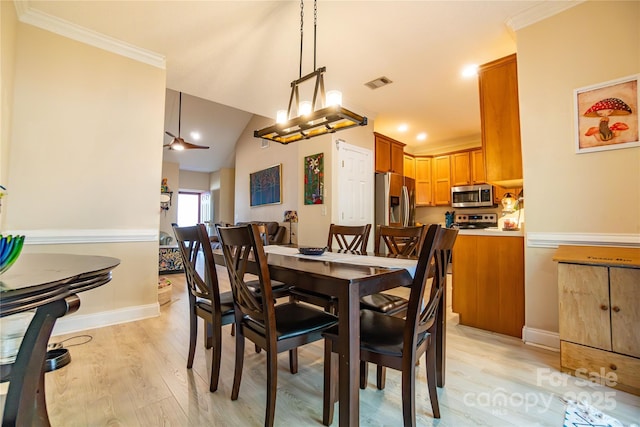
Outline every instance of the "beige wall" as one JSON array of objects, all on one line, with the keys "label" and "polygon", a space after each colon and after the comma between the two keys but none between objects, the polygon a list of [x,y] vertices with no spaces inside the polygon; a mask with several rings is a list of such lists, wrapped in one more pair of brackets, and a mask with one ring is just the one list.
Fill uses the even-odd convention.
[{"label": "beige wall", "polygon": [[210,174],[205,172],[197,172],[193,171],[179,170],[179,184],[180,182],[179,190],[181,191],[204,192],[209,191]]},{"label": "beige wall", "polygon": [[235,169],[224,168],[219,171],[220,184],[218,192],[219,196],[218,205],[219,222],[234,223],[235,185]]},{"label": "beige wall", "polygon": [[[525,272],[526,327],[551,332],[558,332],[558,311],[556,266],[552,259],[555,248],[531,247],[532,237],[539,233],[544,238],[545,233],[566,233],[566,239],[580,238],[597,244],[617,236],[629,240],[640,234],[640,147],[576,155],[574,145],[574,89],[627,76],[640,72],[640,2],[588,1],[555,16],[517,31],[518,70],[527,231],[529,245],[526,249]],[[610,36],[601,37],[596,34],[604,25],[614,30]]]},{"label": "beige wall", "polygon": [[[3,1],[0,4],[0,49],[1,53],[0,60],[0,168],[0,184],[6,187],[8,178],[9,168],[9,158],[10,146],[9,142],[12,134],[12,121],[13,113],[12,109],[14,94],[13,86],[14,82],[15,50],[17,26],[17,20],[13,2]],[[3,213],[0,209],[0,230],[3,230]],[[7,202],[7,198],[0,201],[3,204]]]},{"label": "beige wall", "polygon": [[[7,183],[11,197],[4,205],[3,231],[24,233],[26,237],[24,252],[56,252],[109,255],[121,259],[121,264],[114,272],[112,282],[106,286],[81,294],[82,305],[77,314],[61,320],[71,321],[73,317],[101,313],[117,313],[100,319],[105,323],[142,317],[149,307],[157,309],[159,187],[161,176],[165,80],[165,70],[148,65],[21,23],[17,23],[14,71],[11,134],[7,141],[3,132],[2,152],[10,151]],[[6,2],[2,2],[3,18],[3,64],[10,61],[11,49],[5,50],[5,21]]]}]

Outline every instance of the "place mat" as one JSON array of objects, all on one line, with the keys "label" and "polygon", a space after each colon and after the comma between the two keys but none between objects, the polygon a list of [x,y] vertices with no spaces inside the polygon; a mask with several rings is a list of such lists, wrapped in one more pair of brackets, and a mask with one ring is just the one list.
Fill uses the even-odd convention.
[{"label": "place mat", "polygon": [[596,408],[585,402],[577,402],[570,400],[566,400],[567,405],[565,415],[563,427],[625,427],[622,423],[616,419],[605,414]]},{"label": "place mat", "polygon": [[300,254],[297,248],[273,245],[264,246],[265,253],[271,253],[297,257],[307,259],[312,259],[320,261],[324,261],[349,264],[392,269],[406,269],[410,274],[414,278],[417,264],[417,260],[398,258],[392,258],[331,252],[326,252],[321,255],[306,255]]}]

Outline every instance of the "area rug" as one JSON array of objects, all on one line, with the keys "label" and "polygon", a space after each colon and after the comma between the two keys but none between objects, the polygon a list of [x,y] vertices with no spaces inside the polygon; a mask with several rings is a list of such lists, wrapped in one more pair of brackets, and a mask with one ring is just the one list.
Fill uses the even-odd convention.
[{"label": "area rug", "polygon": [[567,404],[564,421],[564,427],[625,427],[622,423],[616,419],[605,414],[596,408],[584,402],[578,402],[567,400]]}]

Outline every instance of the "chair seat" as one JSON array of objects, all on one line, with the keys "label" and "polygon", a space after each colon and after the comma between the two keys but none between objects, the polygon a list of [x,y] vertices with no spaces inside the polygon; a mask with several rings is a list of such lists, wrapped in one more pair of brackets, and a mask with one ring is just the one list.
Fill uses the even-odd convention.
[{"label": "chair seat", "polygon": [[[291,295],[290,294],[290,290],[291,286],[282,282],[271,280],[272,288],[272,293],[274,298],[277,299]],[[256,295],[260,295],[260,287],[259,280],[251,280],[245,282],[248,288],[253,291]]]},{"label": "chair seat", "polygon": [[[221,307],[221,314],[224,318],[225,315],[232,314],[234,310],[233,301],[233,296],[231,292],[220,293]],[[198,298],[196,300],[196,306],[201,309],[211,313],[212,311],[210,300]]]},{"label": "chair seat", "polygon": [[391,315],[407,309],[408,305],[408,300],[399,296],[383,293],[374,294],[361,297],[360,302],[360,308],[377,312],[388,315]]},{"label": "chair seat", "polygon": [[[277,340],[281,340],[318,331],[319,332],[337,323],[337,316],[294,302],[275,305],[276,329],[276,334]],[[265,335],[264,327],[250,318],[246,318],[245,323],[246,327],[250,328],[258,334]]]},{"label": "chair seat", "polygon": [[[405,326],[405,320],[401,318],[391,316],[368,310],[361,310],[360,315],[360,327],[361,349],[371,352],[394,356],[401,356],[403,347],[403,338]],[[338,328],[337,325],[325,330],[322,335],[326,338],[336,342],[338,338]],[[425,332],[419,340],[420,344],[429,334]]]}]

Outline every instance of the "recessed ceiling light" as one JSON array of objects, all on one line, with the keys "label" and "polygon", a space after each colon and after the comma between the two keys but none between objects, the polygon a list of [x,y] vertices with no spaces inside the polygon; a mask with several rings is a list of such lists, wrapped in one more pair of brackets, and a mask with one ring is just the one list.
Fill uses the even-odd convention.
[{"label": "recessed ceiling light", "polygon": [[398,126],[398,131],[401,132],[406,132],[408,129],[408,125],[406,124],[402,124]]},{"label": "recessed ceiling light", "polygon": [[469,64],[471,65],[467,65],[462,69],[461,73],[462,77],[466,78],[470,78],[476,76],[477,74],[478,69],[478,65],[476,64]]},{"label": "recessed ceiling light", "polygon": [[427,139],[427,133],[423,132],[421,133],[419,133],[416,138],[420,141],[423,141]]},{"label": "recessed ceiling light", "polygon": [[200,133],[196,131],[194,131],[190,133],[191,138],[194,140],[199,141],[201,137]]}]

